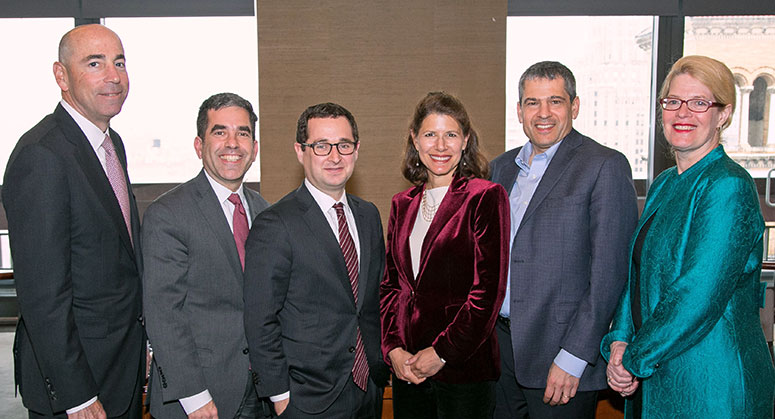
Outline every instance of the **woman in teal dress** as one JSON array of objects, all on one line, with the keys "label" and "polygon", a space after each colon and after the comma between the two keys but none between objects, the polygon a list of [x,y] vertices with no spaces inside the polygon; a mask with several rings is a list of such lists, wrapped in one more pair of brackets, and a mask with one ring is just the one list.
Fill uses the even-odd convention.
[{"label": "woman in teal dress", "polygon": [[772,418],[775,371],[759,320],[759,308],[763,299],[760,279],[764,226],[755,185],[747,172],[727,156],[720,142],[721,131],[729,125],[735,105],[734,77],[723,63],[707,57],[687,55],[674,64],[660,91],[663,131],[675,154],[677,166],[662,172],[649,190],[645,206],[631,245],[632,258],[629,283],[622,296],[610,331],[601,342],[601,351],[608,361],[608,385],[628,398],[625,409],[627,418]]}]

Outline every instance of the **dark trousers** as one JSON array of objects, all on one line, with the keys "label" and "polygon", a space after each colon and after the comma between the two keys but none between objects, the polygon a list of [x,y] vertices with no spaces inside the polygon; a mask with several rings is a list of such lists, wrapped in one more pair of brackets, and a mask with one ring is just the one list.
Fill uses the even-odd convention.
[{"label": "dark trousers", "polygon": [[567,404],[555,406],[543,403],[545,388],[528,388],[519,384],[515,375],[514,360],[509,327],[503,321],[497,321],[496,327],[501,359],[501,375],[496,385],[496,403],[494,419],[594,419],[597,399],[597,391],[578,391],[575,396]]},{"label": "dark trousers", "polygon": [[301,411],[295,406],[293,392],[290,396],[290,403],[284,412],[277,417],[280,419],[381,419],[382,397],[382,393],[384,389],[378,387],[369,379],[366,393],[356,385],[351,376],[344,388],[332,405],[324,411],[319,413],[313,414]]},{"label": "dark trousers", "polygon": [[495,381],[488,381],[471,383],[453,384],[436,381],[430,378],[418,385],[410,384],[397,378],[393,374],[393,406],[395,419],[483,419],[492,417],[495,401]]}]

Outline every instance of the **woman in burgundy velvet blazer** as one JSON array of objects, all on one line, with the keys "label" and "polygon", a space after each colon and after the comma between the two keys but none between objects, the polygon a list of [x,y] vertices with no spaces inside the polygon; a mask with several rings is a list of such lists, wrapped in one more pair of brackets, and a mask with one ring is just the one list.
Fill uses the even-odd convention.
[{"label": "woman in burgundy velvet blazer", "polygon": [[494,331],[495,322],[505,294],[510,229],[508,199],[503,187],[486,180],[488,169],[487,162],[478,150],[478,137],[461,102],[447,93],[429,93],[417,106],[408,137],[403,170],[404,176],[417,186],[393,196],[388,228],[386,272],[381,285],[382,350],[393,371],[393,402],[395,418],[475,418],[490,417],[495,401],[494,384],[500,374],[498,346]]}]

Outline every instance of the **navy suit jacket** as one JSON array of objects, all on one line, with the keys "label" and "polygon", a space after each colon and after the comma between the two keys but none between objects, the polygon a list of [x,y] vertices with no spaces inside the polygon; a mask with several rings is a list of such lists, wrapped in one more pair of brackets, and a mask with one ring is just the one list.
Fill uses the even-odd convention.
[{"label": "navy suit jacket", "polygon": [[332,405],[350,378],[355,356],[356,332],[360,329],[370,370],[370,378],[380,387],[387,383],[387,370],[380,353],[379,284],[384,268],[385,249],[379,213],[373,204],[349,194],[347,200],[355,218],[360,245],[358,302],[356,306],[340,245],[318,205],[303,183],[299,188],[265,210],[256,217],[246,244],[245,295],[245,324],[252,368],[257,374],[256,386],[259,397],[274,396],[290,390],[290,403],[306,413],[320,413]]},{"label": "navy suit jacket", "polygon": [[[108,416],[117,416],[126,412],[139,380],[144,373],[144,335],[142,327],[141,284],[142,260],[140,250],[139,219],[134,196],[129,188],[132,240],[129,236],[118,202],[96,154],[77,124],[62,106],[58,105],[54,113],[47,116],[20,139],[9,160],[3,184],[2,196],[7,215],[20,313],[14,345],[15,375],[25,406],[30,410],[49,415],[80,405],[97,394]],[[123,167],[127,184],[125,151],[120,137],[111,129],[110,136]]]},{"label": "navy suit jacket", "polygon": [[[516,379],[522,386],[544,389],[549,369],[561,348],[588,363],[580,381],[579,390],[586,391],[606,388],[605,364],[599,352],[600,341],[607,331],[628,274],[628,245],[637,221],[637,199],[632,180],[630,167],[624,155],[572,130],[562,141],[535,191],[513,240],[510,265],[511,273],[510,303],[511,333]],[[516,148],[501,155],[492,161],[492,179],[511,192],[519,170],[514,160],[521,148]]]}]

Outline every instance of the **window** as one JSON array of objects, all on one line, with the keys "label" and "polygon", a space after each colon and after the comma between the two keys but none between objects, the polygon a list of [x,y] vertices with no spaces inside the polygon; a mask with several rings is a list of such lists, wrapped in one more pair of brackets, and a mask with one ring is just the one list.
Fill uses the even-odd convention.
[{"label": "window", "polygon": [[736,84],[737,102],[731,125],[722,133],[722,141],[728,154],[751,173],[752,177],[765,178],[769,170],[775,166],[775,66],[775,16],[698,16],[685,18],[685,28],[684,49],[685,55],[698,54],[710,56],[724,62],[730,69],[735,77]]},{"label": "window", "polygon": [[[574,128],[601,143],[617,149],[627,156],[636,179],[645,179],[647,175],[648,154],[636,150],[637,141],[648,140],[649,131],[639,130],[627,124],[618,124],[619,119],[635,120],[637,125],[648,125],[653,101],[650,96],[652,59],[652,36],[655,18],[647,16],[604,17],[520,17],[510,16],[507,21],[506,106],[506,150],[528,142],[516,115],[519,76],[533,63],[544,60],[560,61],[574,73],[580,105],[579,117],[574,121]],[[607,120],[617,121],[609,126]]]},{"label": "window", "polygon": [[39,18],[35,19],[0,19],[0,44],[0,56],[4,57],[4,65],[0,67],[0,89],[5,99],[0,102],[0,115],[3,115],[4,139],[0,143],[0,174],[5,173],[7,161],[18,139],[46,115],[52,113],[61,96],[53,75],[53,64],[57,59],[58,40],[65,32],[73,27],[73,18]]},{"label": "window", "polygon": [[[109,18],[105,19],[105,25],[114,30],[122,39],[127,57],[127,66],[130,77],[130,93],[121,113],[110,123],[121,135],[127,150],[130,177],[133,183],[176,183],[185,181],[195,176],[203,165],[195,153],[193,145],[196,134],[196,119],[199,106],[207,97],[219,92],[233,92],[250,101],[258,114],[257,19],[253,16],[234,17]],[[251,183],[259,180],[260,168],[258,158],[244,179]]]}]

